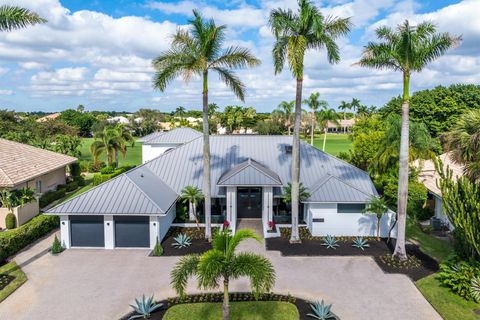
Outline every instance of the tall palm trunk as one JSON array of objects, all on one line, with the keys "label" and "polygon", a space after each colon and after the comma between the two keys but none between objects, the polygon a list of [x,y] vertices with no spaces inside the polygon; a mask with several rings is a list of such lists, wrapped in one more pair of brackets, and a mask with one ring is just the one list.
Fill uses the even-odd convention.
[{"label": "tall palm trunk", "polygon": [[397,239],[395,249],[393,255],[401,260],[406,260],[407,258],[405,246],[406,213],[408,197],[408,176],[409,142],[409,85],[410,75],[405,72],[404,77],[404,88],[402,108],[401,131],[399,158],[399,178],[398,182],[397,223]]},{"label": "tall palm trunk", "polygon": [[324,135],[323,146],[322,151],[325,151],[326,141],[328,129],[328,127],[327,127],[325,128],[324,129]]},{"label": "tall palm trunk", "polygon": [[300,138],[301,112],[302,92],[303,78],[297,78],[296,91],[295,112],[295,116],[292,151],[292,177],[291,200],[292,207],[291,214],[291,229],[292,227],[290,242],[293,243],[297,243],[301,242],[299,235],[298,225],[299,221],[299,189],[300,167]]},{"label": "tall palm trunk", "polygon": [[311,133],[311,144],[313,147],[314,141],[314,135],[315,119],[315,112],[312,112],[312,116]]},{"label": "tall palm trunk", "polygon": [[224,293],[222,309],[223,313],[223,320],[228,320],[229,318],[229,292],[228,294],[229,283],[228,279],[225,279],[224,282]]},{"label": "tall palm trunk", "polygon": [[204,192],[204,203],[205,225],[205,236],[210,242],[212,237],[211,230],[211,186],[210,163],[209,133],[208,110],[208,71],[204,71],[203,76],[203,143],[203,149],[204,175],[204,179],[203,183],[204,187],[203,194]]}]

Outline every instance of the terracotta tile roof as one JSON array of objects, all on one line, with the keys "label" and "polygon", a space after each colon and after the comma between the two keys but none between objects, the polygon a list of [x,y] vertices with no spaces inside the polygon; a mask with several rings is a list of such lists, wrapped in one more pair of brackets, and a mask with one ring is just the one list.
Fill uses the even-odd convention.
[{"label": "terracotta tile roof", "polygon": [[45,122],[49,120],[53,120],[58,118],[61,114],[62,113],[54,113],[49,115],[48,115],[40,118],[35,121],[40,122]]},{"label": "terracotta tile roof", "polygon": [[57,153],[28,145],[7,140],[0,138],[0,187],[13,187],[18,184],[27,181],[44,174],[77,161],[77,159],[73,157]]}]

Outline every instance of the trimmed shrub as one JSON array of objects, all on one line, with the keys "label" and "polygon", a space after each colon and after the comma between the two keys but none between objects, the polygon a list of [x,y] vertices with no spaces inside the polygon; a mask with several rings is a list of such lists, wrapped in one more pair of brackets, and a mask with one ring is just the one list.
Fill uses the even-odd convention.
[{"label": "trimmed shrub", "polygon": [[86,182],[84,177],[82,176],[77,176],[79,177],[75,177],[74,180],[78,185],[78,186],[82,187],[86,185]]},{"label": "trimmed shrub", "polygon": [[159,256],[163,255],[164,250],[160,243],[158,236],[156,239],[156,243],[152,252],[152,255],[155,256]]},{"label": "trimmed shrub", "polygon": [[66,192],[70,192],[75,190],[78,189],[78,183],[74,181],[71,182],[66,185]]},{"label": "trimmed shrub", "polygon": [[111,174],[115,172],[116,170],[115,166],[113,165],[109,165],[111,166],[107,166],[101,169],[100,172],[102,174]]},{"label": "trimmed shrub", "polygon": [[49,233],[52,230],[59,227],[59,216],[47,216],[42,214],[35,217],[25,224],[15,229],[3,232],[0,232],[0,262],[1,262],[24,248],[38,239]]},{"label": "trimmed shrub", "polygon": [[62,252],[64,250],[59,240],[56,235],[55,235],[53,243],[51,249],[51,253],[54,254],[58,254]]},{"label": "trimmed shrub", "polygon": [[14,214],[10,212],[10,213],[7,214],[5,218],[5,224],[7,229],[14,229],[16,226],[16,218]]},{"label": "trimmed shrub", "polygon": [[70,173],[72,177],[76,177],[80,176],[81,172],[81,168],[79,163],[77,162],[70,164]]},{"label": "trimmed shrub", "polygon": [[100,173],[94,175],[93,180],[93,186],[96,186],[113,178],[135,167],[136,166],[124,166],[114,170],[113,173],[108,174],[104,174]]},{"label": "trimmed shrub", "polygon": [[58,190],[54,191],[50,191],[46,193],[40,197],[39,202],[40,208],[44,208],[46,206],[50,204],[54,201],[59,199],[65,196],[66,194],[66,187],[63,187]]}]

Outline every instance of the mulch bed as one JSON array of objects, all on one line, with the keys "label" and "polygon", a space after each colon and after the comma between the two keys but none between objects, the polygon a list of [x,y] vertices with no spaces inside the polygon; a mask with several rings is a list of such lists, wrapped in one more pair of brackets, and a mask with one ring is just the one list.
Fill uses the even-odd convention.
[{"label": "mulch bed", "polygon": [[[248,292],[240,292],[236,293],[230,293],[230,302],[262,301],[277,301],[290,302],[296,306],[300,315],[300,320],[305,320],[312,319],[306,315],[311,312],[310,302],[299,298],[279,294],[269,293],[260,296],[260,297],[257,301],[252,294]],[[150,319],[155,320],[162,320],[168,308],[169,308],[175,305],[186,303],[223,303],[223,293],[208,293],[206,294],[188,295],[185,299],[175,298],[171,298],[157,302],[163,304],[163,306],[160,310],[152,314]],[[126,320],[136,313],[131,312],[119,320]]]},{"label": "mulch bed", "polygon": [[189,254],[200,254],[205,252],[212,248],[211,243],[204,239],[191,240],[191,244],[189,247],[181,248],[174,247],[173,244],[175,243],[174,236],[167,236],[162,243],[162,246],[164,250],[163,256],[183,256]]},{"label": "mulch bed", "polygon": [[282,237],[266,239],[266,249],[280,251],[283,256],[372,256],[381,269],[387,273],[396,273],[405,274],[415,281],[434,273],[440,269],[437,261],[421,251],[417,245],[409,244],[405,247],[410,258],[405,262],[401,262],[391,257],[394,249],[394,240],[387,243],[385,238],[378,241],[374,238],[370,238],[368,242],[370,246],[362,251],[361,249],[352,246],[352,242],[344,238],[340,237],[339,246],[335,249],[329,249],[321,245],[322,241],[320,237],[312,237],[305,234],[306,239],[302,239],[302,244],[290,244],[288,234],[282,234]]},{"label": "mulch bed", "polygon": [[15,277],[10,275],[4,274],[0,274],[0,291],[2,290],[10,284],[15,278]]}]

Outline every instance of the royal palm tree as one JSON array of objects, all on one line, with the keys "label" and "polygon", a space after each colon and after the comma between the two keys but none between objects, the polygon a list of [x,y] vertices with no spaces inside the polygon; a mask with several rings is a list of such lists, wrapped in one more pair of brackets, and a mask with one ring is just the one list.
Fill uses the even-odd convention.
[{"label": "royal palm tree", "polygon": [[[346,110],[351,110],[352,108],[352,107],[351,103],[348,103],[342,100],[338,108],[343,111],[343,120],[346,120]],[[346,126],[344,126],[344,133],[346,133]]]},{"label": "royal palm tree", "polygon": [[272,52],[274,61],[275,74],[279,74],[287,63],[296,81],[295,118],[292,151],[292,222],[291,243],[300,242],[298,231],[299,193],[300,163],[300,136],[302,92],[304,69],[304,57],[307,50],[315,50],[326,49],[329,63],[336,63],[340,61],[339,48],[335,41],[341,36],[346,35],[350,30],[351,25],[350,18],[325,17],[313,3],[307,0],[298,0],[299,7],[297,12],[280,8],[272,10],[270,14],[269,24],[276,39]]},{"label": "royal palm tree", "polygon": [[380,197],[372,197],[364,211],[365,214],[374,215],[376,216],[377,220],[377,240],[380,240],[380,234],[381,218],[382,218],[384,214],[388,212],[388,208],[386,203],[384,199]]},{"label": "royal palm tree", "polygon": [[285,101],[282,101],[278,106],[276,110],[276,112],[280,113],[282,115],[283,121],[285,125],[287,128],[288,135],[292,134],[291,133],[292,121],[292,116],[295,105],[295,101],[293,100],[289,102]]},{"label": "royal palm tree", "polygon": [[197,225],[197,229],[199,229],[199,221],[197,213],[197,206],[199,202],[200,201],[204,198],[202,193],[200,189],[198,187],[192,186],[187,186],[182,189],[180,197],[183,200],[184,204],[188,202],[189,206],[189,220],[195,220]]},{"label": "royal palm tree", "polygon": [[185,293],[188,279],[194,275],[198,280],[198,287],[208,290],[218,288],[223,282],[223,320],[229,320],[229,284],[231,280],[247,276],[250,280],[250,284],[255,294],[259,294],[270,291],[274,284],[275,280],[275,272],[272,263],[264,256],[248,252],[243,252],[237,253],[236,250],[241,241],[248,239],[254,239],[261,242],[261,238],[251,230],[247,229],[240,229],[232,237],[230,228],[225,228],[221,231],[217,232],[213,239],[212,245],[212,249],[200,255],[195,254],[183,256],[177,263],[171,273],[171,283],[176,292],[182,297]]},{"label": "royal palm tree", "polygon": [[326,109],[328,105],[328,103],[324,100],[319,100],[320,93],[318,92],[313,92],[309,97],[309,98],[304,100],[303,103],[308,105],[311,110],[312,110],[311,119],[311,144],[313,147],[314,133],[315,123],[316,117],[316,113],[320,107],[321,108]]},{"label": "royal palm tree", "polygon": [[47,22],[47,19],[41,18],[38,14],[27,9],[16,6],[2,5],[0,8],[0,31],[12,31],[12,30],[24,28],[28,26]]},{"label": "royal palm tree", "polygon": [[133,147],[134,143],[134,139],[130,131],[121,124],[117,124],[114,126],[105,126],[103,130],[95,133],[94,134],[95,141],[90,146],[90,151],[93,157],[94,163],[98,166],[98,160],[102,153],[106,153],[108,165],[114,165],[118,167],[118,153],[121,153],[125,160],[127,149],[127,144],[130,143]]},{"label": "royal palm tree", "polygon": [[321,110],[318,114],[318,121],[322,127],[324,132],[324,136],[323,143],[322,151],[325,151],[327,137],[328,129],[328,123],[332,123],[338,126],[340,125],[338,121],[339,117],[338,113],[333,109],[324,109],[326,110]]},{"label": "royal palm tree", "polygon": [[175,116],[181,118],[179,119],[183,119],[185,117],[186,113],[186,109],[184,107],[180,106],[178,107],[177,107],[174,113]]},{"label": "royal palm tree", "polygon": [[190,31],[180,30],[174,35],[170,50],[162,53],[152,62],[156,71],[153,82],[154,87],[163,92],[168,84],[180,75],[187,83],[195,75],[201,76],[203,85],[203,178],[204,184],[203,191],[205,198],[205,235],[207,239],[211,240],[211,186],[210,163],[209,128],[208,78],[209,72],[216,72],[222,80],[240,100],[244,101],[245,91],[245,86],[232,70],[241,68],[258,66],[261,62],[247,49],[235,46],[223,48],[226,25],[217,26],[213,20],[204,20],[198,11],[193,10],[194,18],[188,22],[191,27]]},{"label": "royal palm tree", "polygon": [[447,134],[447,141],[446,146],[453,161],[465,165],[465,171],[468,178],[474,182],[480,180],[480,144],[477,142],[480,141],[480,110],[472,110],[462,115],[452,130],[452,131]]},{"label": "royal palm tree", "polygon": [[397,239],[394,256],[401,260],[407,260],[405,245],[406,212],[408,193],[409,127],[409,93],[410,77],[413,72],[421,72],[428,64],[444,54],[449,49],[459,43],[461,37],[453,36],[448,33],[436,33],[436,27],[431,23],[425,21],[413,27],[407,19],[405,22],[397,26],[396,31],[384,26],[377,29],[376,34],[380,42],[372,42],[368,43],[358,64],[362,66],[377,69],[388,69],[401,72],[403,76],[403,92],[400,153],[398,189],[398,205],[397,209],[398,221]]}]

